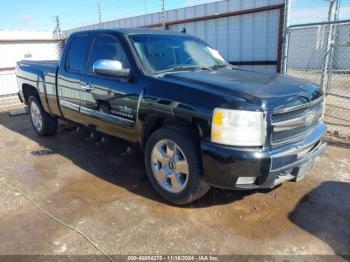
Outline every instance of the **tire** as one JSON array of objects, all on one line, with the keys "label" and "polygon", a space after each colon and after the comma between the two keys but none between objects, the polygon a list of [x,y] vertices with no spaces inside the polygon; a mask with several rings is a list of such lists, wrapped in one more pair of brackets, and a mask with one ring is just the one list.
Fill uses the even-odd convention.
[{"label": "tire", "polygon": [[28,101],[30,119],[33,127],[36,133],[40,136],[47,136],[56,133],[58,126],[58,119],[45,112],[41,104],[36,97],[32,96],[31,96]]},{"label": "tire", "polygon": [[[211,187],[205,182],[202,169],[202,163],[198,145],[195,140],[184,130],[177,128],[161,128],[153,133],[147,141],[145,149],[145,164],[148,177],[152,185],[158,194],[167,201],[173,204],[180,205],[188,204],[205,195]],[[173,154],[173,158],[168,156]]]}]

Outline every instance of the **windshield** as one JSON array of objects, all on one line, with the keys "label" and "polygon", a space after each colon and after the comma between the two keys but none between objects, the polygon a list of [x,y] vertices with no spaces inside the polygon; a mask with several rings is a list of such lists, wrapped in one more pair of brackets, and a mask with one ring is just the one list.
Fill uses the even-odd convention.
[{"label": "windshield", "polygon": [[151,74],[155,74],[164,72],[179,71],[191,69],[206,69],[217,68],[221,66],[227,66],[229,65],[221,56],[217,50],[213,49],[204,42],[194,37],[183,35],[155,35],[151,34],[145,35],[133,35],[129,36],[130,39],[145,70]]}]

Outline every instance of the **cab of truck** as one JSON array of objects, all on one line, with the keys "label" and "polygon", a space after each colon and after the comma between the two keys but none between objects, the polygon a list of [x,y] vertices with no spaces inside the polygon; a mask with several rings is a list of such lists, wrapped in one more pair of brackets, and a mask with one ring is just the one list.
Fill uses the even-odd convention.
[{"label": "cab of truck", "polygon": [[116,29],[112,30],[92,30],[73,33],[68,39],[60,61],[22,61],[18,63],[16,70],[21,99],[29,106],[32,125],[39,135],[51,135],[55,133],[58,119],[71,121],[97,132],[124,139],[141,148],[144,155],[146,171],[152,185],[163,198],[174,204],[187,204],[203,196],[211,186],[240,190],[271,188],[285,181],[299,181],[309,172],[315,160],[326,149],[322,138],[327,128],[322,120],[324,108],[324,97],[320,87],[310,82],[282,75],[246,70],[235,67],[226,62],[219,52],[197,37],[164,30],[134,29]]}]

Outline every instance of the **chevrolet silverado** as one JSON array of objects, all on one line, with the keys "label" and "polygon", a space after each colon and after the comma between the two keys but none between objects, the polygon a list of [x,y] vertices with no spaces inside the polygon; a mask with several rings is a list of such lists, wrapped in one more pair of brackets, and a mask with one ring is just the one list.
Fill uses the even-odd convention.
[{"label": "chevrolet silverado", "polygon": [[142,149],[147,175],[154,189],[166,200],[175,204],[187,204],[203,196],[211,186],[239,190],[271,188],[287,180],[298,181],[308,173],[317,157],[326,149],[322,138],[327,128],[322,120],[324,109],[324,96],[321,88],[312,83],[280,74],[249,71],[232,66],[223,59],[219,52],[198,38],[186,34],[162,30],[138,29],[117,29],[82,31],[71,34],[66,43],[60,61],[21,61],[17,63],[16,72],[20,99],[28,105],[31,122],[36,133],[42,137],[56,133],[59,119],[74,122],[99,132],[126,140]]}]

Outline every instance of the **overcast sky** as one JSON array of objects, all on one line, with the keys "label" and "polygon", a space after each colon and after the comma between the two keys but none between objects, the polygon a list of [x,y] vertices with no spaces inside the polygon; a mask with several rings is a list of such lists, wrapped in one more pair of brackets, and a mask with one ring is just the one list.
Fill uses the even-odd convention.
[{"label": "overcast sky", "polygon": [[[97,7],[97,0],[0,0],[1,5],[0,14],[1,18],[0,29],[4,30],[8,29],[11,30],[20,29],[25,30],[32,29],[52,31],[55,27],[54,16],[59,15],[61,18],[62,28],[65,29],[98,22]],[[160,10],[160,0],[100,0],[101,4],[101,8],[102,20],[105,21],[139,15],[152,12],[156,12]],[[327,19],[327,15],[329,2],[326,0],[292,0],[291,20],[291,24],[324,21]],[[165,0],[165,5],[166,9],[172,9],[197,4],[212,2],[216,0]],[[350,0],[341,0],[342,6],[340,14],[340,19],[350,19]]]}]

